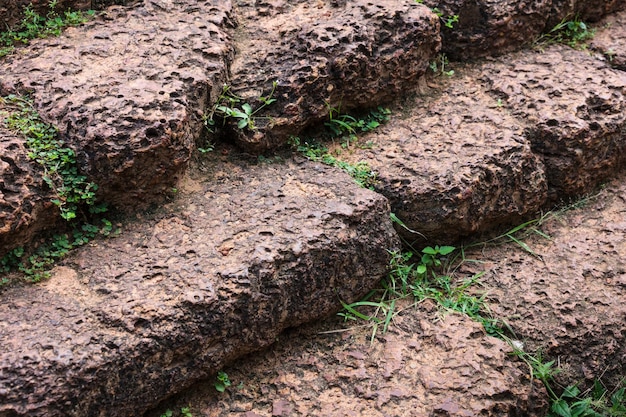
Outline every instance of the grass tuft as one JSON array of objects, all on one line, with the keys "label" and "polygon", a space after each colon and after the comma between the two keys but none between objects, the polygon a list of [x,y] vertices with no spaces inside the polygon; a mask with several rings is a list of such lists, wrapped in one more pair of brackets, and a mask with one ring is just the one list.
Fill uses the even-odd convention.
[{"label": "grass tuft", "polygon": [[24,45],[37,38],[43,38],[60,35],[63,29],[72,26],[77,26],[89,20],[96,13],[92,9],[86,12],[76,11],[66,11],[59,15],[55,10],[57,4],[56,0],[49,1],[49,10],[47,14],[43,16],[34,11],[31,4],[24,9],[24,16],[20,23],[14,28],[0,33],[0,57],[6,56],[13,52],[16,45]]}]

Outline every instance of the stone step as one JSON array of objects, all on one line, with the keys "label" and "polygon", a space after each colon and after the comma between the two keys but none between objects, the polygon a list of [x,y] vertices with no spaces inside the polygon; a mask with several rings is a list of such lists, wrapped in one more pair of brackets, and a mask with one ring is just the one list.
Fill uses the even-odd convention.
[{"label": "stone step", "polygon": [[352,109],[371,108],[390,101],[413,89],[441,48],[438,17],[428,8],[416,3],[387,0],[375,2],[351,2],[341,1],[321,2],[279,0],[265,2],[237,1],[241,26],[236,43],[237,53],[231,68],[231,81],[234,92],[250,102],[255,108],[260,105],[257,98],[269,94],[274,81],[278,82],[274,96],[278,100],[258,114],[256,130],[243,130],[236,127],[236,121],[228,123],[229,133],[247,151],[260,152],[286,145],[290,136],[297,135],[307,126],[318,124],[327,118],[331,107],[348,113]]},{"label": "stone step", "polygon": [[461,315],[451,314],[434,321],[435,310],[424,306],[414,307],[398,303],[398,311],[388,332],[383,335],[379,332],[374,342],[370,341],[372,328],[357,326],[347,329],[353,322],[343,323],[336,318],[285,332],[274,345],[264,351],[243,358],[223,369],[233,384],[222,393],[216,391],[213,379],[200,383],[147,414],[143,417],[159,417],[168,409],[177,411],[188,406],[194,417],[345,416],[373,417],[388,416],[499,416],[518,415],[533,417],[545,417],[548,407],[544,390],[538,381],[531,382],[524,364],[511,360],[511,348],[501,340],[486,336],[480,325]]},{"label": "stone step", "polygon": [[[134,8],[112,7],[101,19],[67,31],[64,37],[39,41],[0,63],[0,93],[29,92],[43,118],[59,128],[61,137],[77,152],[81,169],[102,186],[101,197],[122,208],[142,206],[164,190],[179,187],[182,195],[153,215],[127,226],[120,237],[79,249],[40,286],[7,288],[0,296],[0,343],[8,348],[0,354],[0,416],[133,416],[244,354],[271,344],[282,329],[322,317],[365,295],[387,271],[391,251],[400,249],[389,219],[390,209],[418,234],[399,230],[405,240],[444,243],[528,216],[549,202],[583,193],[615,174],[624,163],[624,75],[597,56],[556,46],[467,65],[430,95],[417,97],[406,112],[370,136],[375,148],[344,155],[349,159],[366,160],[379,172],[378,194],[358,188],[345,174],[318,164],[290,159],[284,164],[247,165],[216,152],[202,162],[206,170],[183,175],[198,142],[203,139],[202,113],[217,100],[226,81],[246,100],[268,93],[267,82],[279,76],[273,126],[260,126],[260,136],[229,136],[253,150],[275,147],[324,114],[323,100],[361,107],[369,94],[374,104],[400,94],[420,77],[438,44],[437,20],[421,6],[385,3],[393,13],[375,6],[271,1],[254,8],[250,2],[197,2],[189,0],[146,0]],[[25,194],[23,199],[4,193],[0,247],[8,248],[14,235],[24,242],[55,218],[55,207],[46,202],[34,167],[19,168],[26,160],[19,138],[1,130],[2,148],[15,152],[2,160],[3,183]],[[480,385],[485,413],[499,409],[491,398],[504,398],[503,407],[532,410],[530,387],[512,388],[524,380],[517,367],[486,362],[475,366],[508,386],[494,392],[488,380],[464,379]],[[251,35],[262,34],[270,15],[291,28],[284,45],[275,37],[268,38],[275,55],[255,55]],[[472,331],[450,346],[471,346],[497,358],[502,357],[502,345]],[[297,63],[286,56],[291,47],[307,45],[330,48],[336,63],[346,62],[346,72],[335,73],[326,56],[298,50]],[[421,382],[440,381],[442,412],[472,407],[467,389],[447,402],[443,381],[425,376]],[[301,28],[284,20],[291,8],[299,8],[305,18]],[[407,41],[407,34],[425,36],[413,49],[398,48],[396,42]],[[325,29],[342,27],[353,19],[372,19],[325,36]],[[445,339],[448,329],[423,330],[428,337]],[[398,69],[394,60],[416,60],[416,68]],[[302,99],[291,111],[287,99],[296,95]],[[385,82],[368,87],[368,73]],[[399,33],[380,32],[395,21]],[[343,35],[364,50],[347,48]],[[254,66],[255,56],[273,71]],[[454,356],[455,349],[444,347],[442,355]],[[294,126],[280,130],[283,118]],[[577,346],[560,336],[564,346]]]},{"label": "stone step", "polygon": [[366,161],[378,175],[378,183],[374,188],[390,200],[393,212],[414,232],[399,227],[398,231],[407,242],[419,247],[431,242],[448,244],[463,236],[493,228],[502,223],[510,223],[536,211],[546,203],[548,187],[543,164],[539,156],[533,153],[523,134],[523,126],[504,109],[498,106],[497,100],[486,93],[477,80],[481,72],[469,68],[455,73],[454,77],[443,81],[429,96],[418,96],[408,104],[408,114],[394,116],[386,125],[362,138],[362,142],[371,142],[372,147],[356,148],[344,157],[353,162]]},{"label": "stone step", "polygon": [[392,227],[387,200],[378,194],[356,186],[346,174],[307,161],[255,166],[229,163],[218,161],[195,181],[188,180],[176,202],[160,209],[158,214],[129,225],[120,236],[77,250],[42,285],[10,288],[3,293],[0,310],[0,416],[138,416],[150,406],[202,378],[218,371],[226,362],[271,344],[283,329],[324,317],[341,308],[341,302],[353,302],[364,296],[387,271],[392,251],[399,251],[399,241]]},{"label": "stone step", "polygon": [[[241,359],[223,369],[233,383],[223,394],[215,390],[213,377],[194,386],[148,413],[144,417],[160,417],[164,411],[189,407],[197,417],[322,416],[334,415],[377,416],[492,416],[515,415],[545,417],[548,411],[547,394],[537,379],[530,381],[529,365],[511,356],[512,348],[500,340],[488,337],[478,323],[455,313],[443,312],[428,300],[416,305],[405,300],[396,304],[394,317],[385,335],[380,328],[371,342],[371,323],[348,321],[335,317],[286,332],[267,350]],[[532,233],[523,240],[534,255],[512,242],[486,243],[465,248],[465,261],[454,273],[460,280],[480,273],[478,296],[483,294],[494,317],[502,319],[515,331],[518,347],[546,362],[554,360],[560,371],[551,387],[557,390],[576,383],[583,391],[597,380],[610,390],[622,386],[626,368],[626,220],[626,177],[623,173],[592,198],[552,217],[540,226],[550,239]]]},{"label": "stone step", "polygon": [[603,56],[592,56],[586,51],[578,51],[565,46],[552,46],[541,52],[527,51],[510,55],[482,66],[482,79],[491,93],[502,99],[505,109],[524,124],[525,135],[535,153],[541,156],[546,168],[550,201],[559,201],[572,196],[581,195],[615,175],[626,159],[626,112],[626,73],[611,68]]}]

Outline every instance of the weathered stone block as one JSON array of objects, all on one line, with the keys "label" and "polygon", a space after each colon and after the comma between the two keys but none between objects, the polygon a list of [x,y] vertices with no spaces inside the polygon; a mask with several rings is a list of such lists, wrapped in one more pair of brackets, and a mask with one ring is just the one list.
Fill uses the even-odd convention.
[{"label": "weathered stone block", "polygon": [[[8,251],[18,246],[31,242],[42,229],[54,227],[60,219],[58,209],[51,201],[55,197],[43,180],[44,172],[42,168],[31,161],[23,144],[23,140],[4,128],[0,121],[0,259]],[[0,114],[3,109],[0,102]]]},{"label": "weathered stone block", "polygon": [[501,224],[517,221],[525,215],[534,212],[546,202],[547,189],[543,163],[532,151],[523,134],[523,126],[498,105],[496,99],[487,95],[477,79],[480,75],[473,70],[459,71],[430,96],[417,97],[407,118],[395,117],[387,124],[361,140],[374,142],[372,149],[357,149],[348,157],[353,161],[366,161],[378,175],[376,189],[390,200],[393,211],[414,233],[398,226],[398,231],[408,242],[449,243],[463,236],[489,229]]},{"label": "weathered stone block", "polygon": [[385,0],[374,3],[366,1],[342,2],[279,1],[261,2],[238,1],[242,27],[236,37],[237,55],[231,67],[233,91],[256,107],[261,103],[255,102],[259,96],[268,94],[274,81],[278,81],[275,97],[278,101],[260,112],[256,130],[240,129],[232,122],[230,133],[241,146],[250,151],[257,152],[284,145],[291,135],[296,135],[306,126],[319,122],[329,115],[329,107],[340,108],[343,112],[358,108],[369,108],[394,99],[400,94],[413,90],[440,47],[438,18],[426,7],[414,3]]},{"label": "weathered stone block", "polygon": [[230,2],[200,3],[189,0],[146,0],[142,5],[132,9],[120,7],[109,9],[106,15],[79,28],[68,28],[61,37],[35,41],[29,47],[0,61],[0,93],[21,93],[31,95],[42,118],[58,127],[60,136],[76,153],[82,172],[99,185],[99,197],[122,208],[145,204],[173,185],[186,166],[202,130],[201,115],[213,90],[220,91],[225,78],[230,49],[224,28],[233,25]]},{"label": "weathered stone block", "polygon": [[530,140],[533,152],[543,156],[552,201],[586,193],[618,171],[626,159],[626,73],[612,69],[605,61],[590,56],[588,52],[557,45],[547,48],[544,52],[526,51],[493,61],[483,67],[482,76],[495,96],[500,97],[506,109],[526,125],[524,135]]},{"label": "weathered stone block", "polygon": [[626,211],[626,184],[623,174],[585,206],[559,215],[543,225],[542,230],[552,239],[536,238],[525,239],[526,243],[536,255],[508,246],[481,247],[478,251],[468,251],[466,255],[472,258],[478,255],[483,262],[478,266],[467,264],[471,272],[487,271],[480,279],[488,290],[491,310],[499,317],[505,317],[520,339],[525,340],[527,352],[541,351],[545,357],[556,358],[562,371],[557,377],[557,381],[565,385],[580,384],[582,389],[591,385],[597,379],[609,388],[622,386],[626,368],[626,308],[623,300],[626,295],[626,223],[623,216]]},{"label": "weathered stone block", "polygon": [[359,187],[343,172],[307,162],[243,167],[221,161],[212,167],[213,174],[199,182],[186,184],[179,200],[156,217],[129,226],[120,236],[77,251],[42,285],[9,289],[1,295],[0,318],[0,416],[137,416],[163,398],[218,370],[229,360],[271,344],[283,329],[323,317],[341,308],[341,301],[352,302],[364,296],[387,271],[392,251],[399,249],[399,242],[391,224],[388,203],[382,196]]}]

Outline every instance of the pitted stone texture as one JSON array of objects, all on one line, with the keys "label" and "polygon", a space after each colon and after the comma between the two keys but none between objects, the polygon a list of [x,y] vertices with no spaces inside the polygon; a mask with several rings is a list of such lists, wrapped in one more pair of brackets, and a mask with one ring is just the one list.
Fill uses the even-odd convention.
[{"label": "pitted stone texture", "polygon": [[[51,201],[54,197],[43,180],[44,173],[42,168],[31,161],[21,139],[5,128],[0,120],[0,258],[11,249],[30,242],[41,229],[52,227],[60,219],[57,207]],[[3,105],[0,101],[0,119],[2,118]]]},{"label": "pitted stone texture", "polygon": [[155,195],[173,185],[179,174],[186,166],[201,131],[201,114],[212,91],[219,92],[223,84],[230,50],[223,29],[231,24],[231,4],[227,1],[165,0],[145,0],[141,6],[132,9],[120,7],[110,7],[105,15],[80,27],[67,29],[61,37],[33,42],[31,46],[0,61],[0,93],[27,92],[34,98],[36,108],[44,119],[58,127],[61,138],[76,151],[80,169],[99,186],[99,198],[122,208],[135,207],[155,199]]},{"label": "pitted stone texture", "polygon": [[550,12],[552,0],[507,0],[503,1],[481,0],[425,0],[425,4],[440,11],[444,21],[453,16],[458,15],[458,22],[454,23],[452,28],[443,27],[443,44],[442,49],[451,59],[460,60],[466,60],[489,55],[498,55],[516,49],[538,37],[544,29]]},{"label": "pitted stone texture", "polygon": [[217,160],[206,182],[183,183],[180,200],[165,208],[155,220],[145,219],[127,228],[119,237],[77,250],[43,285],[8,289],[2,296],[0,310],[0,416],[136,416],[169,395],[218,370],[237,357],[273,343],[283,329],[325,316],[341,308],[341,301],[352,302],[364,296],[387,272],[391,251],[399,249],[399,242],[390,221],[388,202],[380,195],[359,187],[343,172],[308,162],[244,167]]},{"label": "pitted stone texture", "polygon": [[500,97],[508,111],[526,125],[525,134],[530,141],[533,151],[543,156],[550,190],[549,197],[553,201],[588,192],[595,186],[615,174],[626,160],[626,73],[610,68],[605,61],[591,57],[587,51],[579,51],[563,46],[552,46],[544,52],[526,51],[495,60],[483,66],[482,75],[494,96]]},{"label": "pitted stone texture", "polygon": [[425,0],[424,4],[441,11],[443,23],[456,14],[458,20],[451,29],[442,24],[443,43],[442,50],[451,58],[457,60],[469,60],[484,56],[499,55],[519,48],[532,42],[543,32],[551,30],[554,26],[563,20],[571,20],[577,16],[584,21],[596,21],[607,14],[626,8],[625,0],[601,0],[597,1],[577,0],[509,0],[503,1],[481,0]]},{"label": "pitted stone texture", "polygon": [[379,177],[375,188],[390,200],[393,212],[413,231],[419,232],[422,236],[399,226],[398,231],[407,241],[450,243],[463,236],[493,228],[499,224],[515,222],[527,214],[534,212],[546,202],[547,190],[543,165],[524,138],[522,126],[503,109],[494,98],[487,95],[477,79],[478,73],[470,69],[457,68],[457,74],[437,87],[439,91],[430,97],[418,97],[405,118],[395,116],[388,123],[360,140],[373,142],[371,149],[356,149],[345,157],[352,162],[366,161]]},{"label": "pitted stone texture", "polygon": [[481,248],[479,252],[465,251],[470,259],[478,255],[482,262],[475,270],[488,272],[480,278],[488,290],[490,307],[497,317],[504,317],[521,339],[526,341],[529,353],[541,348],[545,358],[558,359],[563,372],[557,377],[564,386],[581,382],[592,383],[597,378],[610,387],[618,386],[626,371],[626,223],[626,178],[621,176],[600,193],[599,197],[588,204],[558,216],[542,227],[543,231],[551,236],[550,240],[538,238],[525,241],[540,258],[534,257],[520,249],[505,246]]},{"label": "pitted stone texture", "polygon": [[250,151],[256,152],[284,145],[291,135],[296,135],[305,127],[328,117],[329,107],[340,108],[344,112],[357,108],[369,108],[396,98],[401,94],[414,89],[419,77],[423,75],[440,47],[438,18],[426,7],[410,2],[387,0],[372,2],[366,0],[323,2],[277,0],[264,2],[241,0],[237,2],[243,26],[237,36],[237,56],[232,65],[232,83],[235,93],[241,96],[256,108],[259,104],[257,98],[270,92],[273,80],[279,82],[275,95],[278,101],[262,111],[256,121],[258,129],[251,131],[236,128],[236,122],[229,122],[231,133],[241,146]]},{"label": "pitted stone texture", "polygon": [[[362,326],[337,332],[345,323],[329,321],[326,325],[297,329],[286,333],[266,352],[245,358],[224,370],[235,385],[244,382],[239,388],[218,394],[210,381],[199,384],[190,392],[168,405],[169,409],[191,406],[194,413],[207,417],[246,416],[307,416],[316,417],[339,416],[377,417],[390,416],[545,416],[548,406],[545,391],[539,382],[532,383],[528,378],[526,364],[510,360],[511,348],[504,342],[486,335],[480,325],[461,315],[451,314],[434,323],[426,318],[437,314],[422,305],[416,308],[400,303],[388,332],[370,341],[371,328]],[[159,417],[163,411],[150,412],[146,417]],[[334,333],[320,334],[320,329]]]},{"label": "pitted stone texture", "polygon": [[626,11],[609,16],[597,25],[596,33],[590,43],[592,48],[597,51],[604,54],[610,65],[622,71],[626,71]]}]

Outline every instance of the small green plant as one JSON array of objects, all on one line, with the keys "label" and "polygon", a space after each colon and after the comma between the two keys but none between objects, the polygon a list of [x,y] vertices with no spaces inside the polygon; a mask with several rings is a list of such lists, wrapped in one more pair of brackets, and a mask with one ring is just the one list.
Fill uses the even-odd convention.
[{"label": "small green plant", "polygon": [[[369,323],[372,327],[372,332],[370,340],[372,343],[379,329],[385,334],[396,312],[395,303],[400,299],[406,298],[409,294],[409,288],[413,266],[406,263],[412,258],[412,253],[403,253],[393,252],[390,264],[390,272],[386,278],[381,282],[382,288],[377,290],[371,291],[363,300],[349,304],[342,302],[343,311],[337,314],[347,320],[363,320]],[[364,309],[369,311],[368,313],[362,312]]]},{"label": "small green plant", "polygon": [[393,253],[390,265],[390,272],[381,283],[382,288],[371,292],[362,300],[351,304],[342,303],[344,310],[338,314],[346,320],[364,320],[372,326],[372,341],[379,330],[386,332],[396,312],[396,302],[412,295],[418,304],[429,298],[434,301],[445,311],[455,311],[466,315],[482,323],[490,334],[496,334],[503,333],[502,324],[498,320],[493,318],[485,302],[485,295],[478,296],[470,293],[470,288],[479,284],[479,279],[482,274],[478,274],[463,280],[456,280],[447,272],[451,258],[447,257],[457,250],[451,246],[437,246],[424,248],[418,263],[410,263],[416,258],[413,252]]},{"label": "small green plant", "polygon": [[215,389],[219,392],[223,392],[227,389],[226,388],[231,386],[232,384],[228,376],[225,372],[221,371],[219,371],[217,375],[216,380],[214,384]]},{"label": "small green plant", "polygon": [[459,19],[459,15],[456,15],[444,16],[444,14],[441,10],[437,8],[432,8],[434,9],[431,9],[434,14],[438,16],[446,28],[453,29],[455,23],[458,23]]},{"label": "small green plant", "polygon": [[548,32],[540,36],[535,42],[536,45],[541,44],[552,44],[559,43],[567,45],[573,48],[580,48],[584,43],[595,35],[595,30],[588,27],[588,25],[580,20],[578,15],[571,20],[566,20],[569,18],[565,18]]},{"label": "small green plant", "polygon": [[50,201],[58,206],[62,217],[68,221],[76,218],[80,205],[86,205],[98,213],[107,210],[102,206],[96,205],[96,192],[98,188],[96,184],[88,181],[84,175],[79,174],[75,152],[62,141],[58,137],[56,128],[50,124],[43,121],[34,108],[31,99],[14,95],[10,95],[6,97],[0,97],[0,102],[7,107],[12,108],[10,112],[0,112],[0,116],[4,117],[4,122],[8,128],[23,135],[26,141],[26,146],[29,150],[28,157],[42,166],[44,170],[44,181],[54,193],[55,197]]},{"label": "small green plant", "polygon": [[454,70],[446,69],[449,65],[449,60],[445,54],[440,54],[435,60],[430,62],[429,67],[435,75],[444,75],[449,77],[454,75]]},{"label": "small green plant", "polygon": [[361,148],[372,147],[371,143],[359,145],[357,134],[373,131],[381,125],[389,120],[391,111],[383,107],[378,107],[360,116],[355,116],[341,113],[339,109],[333,107],[326,103],[329,111],[329,119],[325,124],[327,130],[324,137],[329,140],[341,139],[341,149],[336,149],[332,152],[318,140],[312,139],[302,139],[298,137],[291,137],[289,143],[293,149],[300,153],[310,160],[323,162],[328,165],[337,167],[347,172],[355,181],[361,187],[373,189],[376,182],[376,174],[366,162],[349,163],[342,160],[338,157],[343,150],[347,150],[356,143]]},{"label": "small green plant", "polygon": [[291,146],[307,158],[313,161],[319,161],[331,166],[334,166],[343,170],[349,174],[359,186],[366,188],[373,188],[376,180],[376,174],[366,162],[362,161],[352,164],[341,160],[330,153],[327,147],[317,142],[302,141],[299,137],[291,137],[290,142]]},{"label": "small green plant", "polygon": [[212,142],[208,141],[204,144],[204,146],[203,147],[199,147],[198,150],[200,153],[205,154],[215,151],[214,150],[215,145]]},{"label": "small green plant", "polygon": [[[180,416],[183,417],[193,417],[193,416],[189,407],[182,407],[180,410]],[[174,415],[173,411],[169,409],[162,413],[160,417],[173,417]]]},{"label": "small green plant", "polygon": [[55,10],[57,4],[57,0],[53,0],[48,3],[49,11],[44,17],[33,10],[32,5],[27,6],[24,11],[24,16],[20,23],[13,29],[0,33],[0,57],[10,54],[14,49],[16,44],[28,44],[32,39],[53,36],[59,36],[64,28],[71,26],[77,26],[87,21],[87,20],[96,13],[92,10],[86,12],[76,11],[67,11],[60,15]]},{"label": "small green plant", "polygon": [[505,337],[502,337],[512,345],[514,349],[513,354],[523,360],[529,367],[531,378],[535,378],[541,381],[546,389],[551,404],[547,417],[626,417],[626,385],[624,380],[612,393],[608,391],[599,380],[594,381],[593,387],[583,393],[575,384],[565,387],[560,395],[556,395],[554,378],[561,370],[555,366],[555,361],[544,361],[541,352],[530,354],[518,348]]},{"label": "small green plant", "polygon": [[[15,248],[0,259],[0,272],[8,273],[12,270],[16,269],[23,273],[29,282],[38,282],[49,277],[51,273],[47,270],[65,256],[73,249],[82,246],[91,241],[98,235],[109,236],[114,232],[112,223],[106,219],[101,219],[101,226],[85,223],[80,226],[75,226],[73,230],[69,233],[61,234],[56,234],[35,249],[31,254],[27,254],[23,247]],[[4,286],[10,282],[4,279]]]},{"label": "small green plant", "polygon": [[[99,225],[90,223],[98,215],[107,211],[106,203],[96,203],[97,185],[79,173],[75,152],[58,137],[56,128],[50,124],[43,121],[34,108],[32,102],[29,98],[12,95],[0,98],[0,102],[6,110],[0,113],[0,121],[10,129],[24,136],[29,158],[39,164],[43,169],[43,181],[53,192],[54,196],[51,201],[58,207],[61,217],[72,223],[70,232],[53,236],[28,254],[22,247],[15,248],[0,259],[0,272],[8,272],[17,268],[32,282],[37,282],[49,276],[48,269],[57,261],[67,255],[70,250],[83,245],[90,241],[97,235],[109,236],[114,228],[109,220],[102,218],[96,221]],[[9,281],[3,278],[2,282],[5,286]]]},{"label": "small green plant", "polygon": [[255,121],[262,117],[256,115],[262,110],[276,101],[273,96],[275,92],[278,82],[274,80],[270,93],[266,96],[261,96],[257,99],[261,104],[254,110],[251,104],[244,102],[242,98],[233,93],[230,86],[224,85],[221,95],[208,113],[204,115],[203,119],[205,125],[210,132],[213,132],[216,124],[216,118],[221,119],[224,126],[228,118],[234,118],[237,122],[237,128],[242,129],[254,130],[257,128]]},{"label": "small green plant", "polygon": [[[357,117],[347,114],[342,114],[339,109],[332,107],[327,103],[329,114],[329,119],[324,125],[329,129],[331,138],[341,137],[347,135],[351,138],[355,137],[358,132],[365,133],[374,130],[384,123],[388,121],[390,117],[391,111],[387,108],[380,106],[370,111],[362,117]],[[350,146],[348,141],[347,146]]]}]

